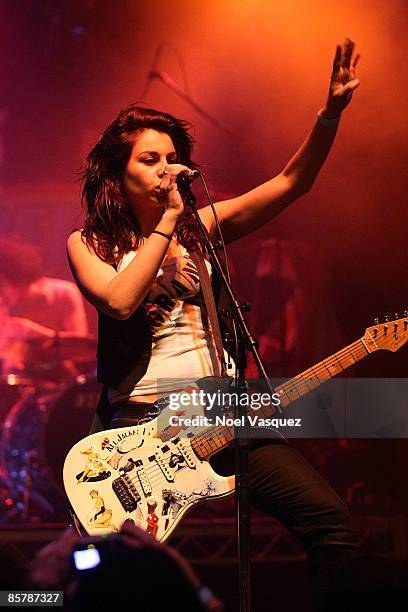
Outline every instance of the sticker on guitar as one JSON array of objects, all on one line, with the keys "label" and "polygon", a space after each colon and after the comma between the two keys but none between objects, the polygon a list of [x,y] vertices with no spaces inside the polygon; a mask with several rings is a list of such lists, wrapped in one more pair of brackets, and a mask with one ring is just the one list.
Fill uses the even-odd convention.
[{"label": "sticker on guitar", "polygon": [[104,500],[99,494],[98,490],[93,489],[89,493],[93,503],[90,511],[88,514],[88,525],[90,529],[109,529],[109,531],[118,531],[117,527],[111,523],[112,515],[112,510],[106,509]]}]

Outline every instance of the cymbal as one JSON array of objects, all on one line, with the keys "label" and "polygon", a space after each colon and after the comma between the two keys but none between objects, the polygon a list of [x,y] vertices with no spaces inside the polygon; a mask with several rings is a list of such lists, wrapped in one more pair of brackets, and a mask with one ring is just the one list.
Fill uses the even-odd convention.
[{"label": "cymbal", "polygon": [[87,362],[95,360],[96,350],[96,339],[92,336],[80,337],[76,336],[62,337],[57,335],[51,338],[37,337],[39,338],[20,339],[12,341],[3,352],[9,360],[22,364],[26,368],[27,366],[69,360],[78,363]]},{"label": "cymbal", "polygon": [[70,360],[76,363],[86,361],[95,360],[97,342],[93,336],[71,336],[67,337],[58,335],[52,338],[35,338],[26,340],[26,349],[25,361],[26,363]]}]

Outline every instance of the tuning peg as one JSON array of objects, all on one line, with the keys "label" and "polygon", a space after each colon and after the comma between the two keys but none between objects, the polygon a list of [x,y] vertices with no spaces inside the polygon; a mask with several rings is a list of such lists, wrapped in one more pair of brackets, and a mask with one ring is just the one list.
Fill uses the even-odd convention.
[{"label": "tuning peg", "polygon": [[389,314],[385,314],[387,315],[384,315],[384,322],[387,323],[390,321],[390,317]]},{"label": "tuning peg", "polygon": [[404,310],[403,315],[403,317],[408,317],[408,310]]},{"label": "tuning peg", "polygon": [[373,320],[373,325],[379,325],[379,318],[377,317],[376,316]]}]

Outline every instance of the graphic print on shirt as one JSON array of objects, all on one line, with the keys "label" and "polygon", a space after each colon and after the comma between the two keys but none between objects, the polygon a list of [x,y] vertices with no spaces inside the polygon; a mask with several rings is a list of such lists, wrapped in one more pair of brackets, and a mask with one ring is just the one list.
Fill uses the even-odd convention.
[{"label": "graphic print on shirt", "polygon": [[161,332],[171,332],[174,328],[178,319],[182,316],[184,305],[189,303],[198,306],[202,304],[199,277],[196,267],[185,250],[180,253],[180,247],[176,249],[172,243],[172,248],[165,259],[145,302],[145,309],[150,321],[151,329],[154,336],[160,336]]},{"label": "graphic print on shirt", "polygon": [[[183,390],[188,383],[207,376],[218,375],[219,365],[211,334],[210,323],[207,315],[198,272],[194,262],[183,246],[172,240],[168,252],[144,301],[142,306],[148,320],[152,337],[152,349],[149,363],[145,375],[138,379],[129,395],[114,389],[110,390],[110,402],[127,401],[129,397],[143,396],[145,401],[153,402],[160,397],[165,397],[171,393]],[[127,267],[137,255],[135,251],[127,253],[118,267],[118,272]],[[211,265],[207,262],[207,269],[211,275]]]}]

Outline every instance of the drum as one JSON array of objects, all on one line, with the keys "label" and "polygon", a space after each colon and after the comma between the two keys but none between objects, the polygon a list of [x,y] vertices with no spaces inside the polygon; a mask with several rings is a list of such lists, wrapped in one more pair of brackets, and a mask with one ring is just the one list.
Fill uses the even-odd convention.
[{"label": "drum", "polygon": [[72,446],[88,434],[100,393],[100,386],[93,377],[79,376],[71,383],[56,391],[48,392],[31,390],[13,405],[4,421],[0,447],[0,467],[5,478],[21,491],[22,513],[30,520],[67,520],[67,505],[63,489],[62,470],[66,455]]},{"label": "drum", "polygon": [[23,377],[17,374],[8,374],[8,375],[0,377],[0,423],[2,422],[9,412],[11,408],[26,392],[26,390],[33,386],[33,382],[30,378]]}]

